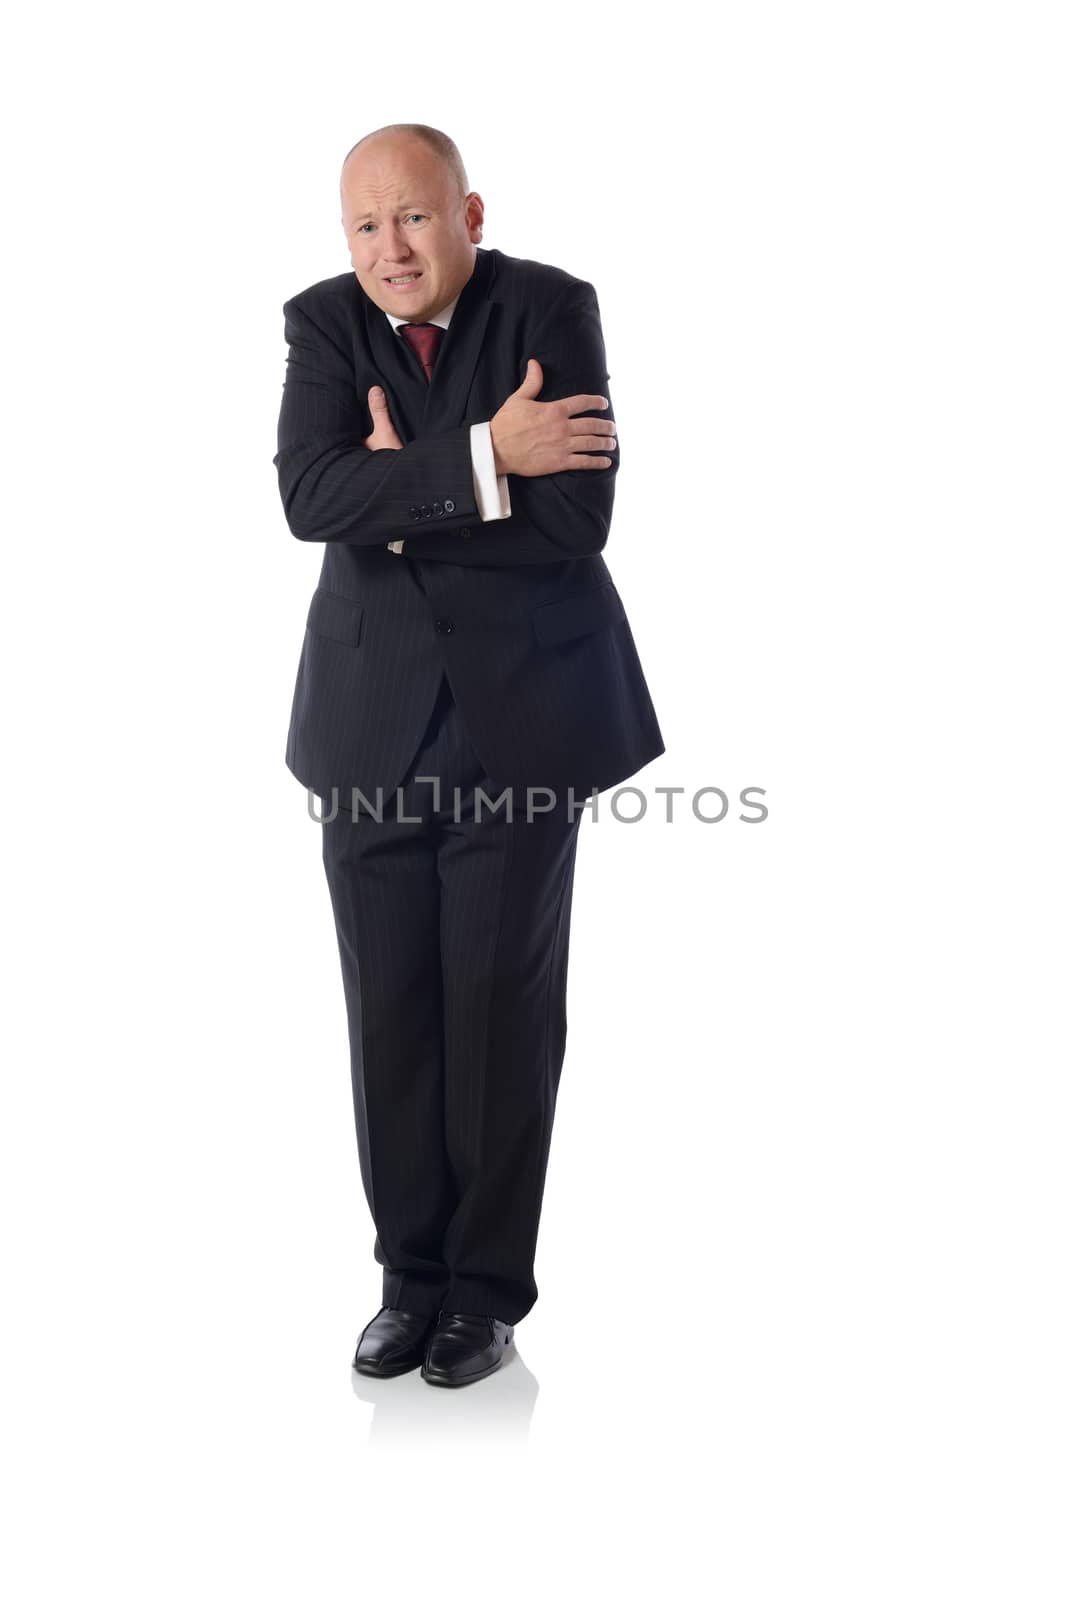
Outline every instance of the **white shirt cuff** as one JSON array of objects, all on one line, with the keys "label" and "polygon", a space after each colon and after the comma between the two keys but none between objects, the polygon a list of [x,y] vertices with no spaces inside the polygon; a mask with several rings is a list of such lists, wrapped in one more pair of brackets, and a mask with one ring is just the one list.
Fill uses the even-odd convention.
[{"label": "white shirt cuff", "polygon": [[471,425],[470,437],[474,490],[477,508],[483,521],[507,518],[511,516],[511,509],[507,475],[496,475],[490,424],[487,422]]}]

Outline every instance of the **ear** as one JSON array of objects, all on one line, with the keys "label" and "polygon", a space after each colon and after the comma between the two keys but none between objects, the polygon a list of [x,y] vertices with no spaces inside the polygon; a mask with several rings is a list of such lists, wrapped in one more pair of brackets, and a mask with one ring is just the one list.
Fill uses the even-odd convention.
[{"label": "ear", "polygon": [[475,191],[471,191],[466,198],[466,220],[468,228],[469,237],[473,243],[479,243],[483,236],[484,206],[481,196]]}]

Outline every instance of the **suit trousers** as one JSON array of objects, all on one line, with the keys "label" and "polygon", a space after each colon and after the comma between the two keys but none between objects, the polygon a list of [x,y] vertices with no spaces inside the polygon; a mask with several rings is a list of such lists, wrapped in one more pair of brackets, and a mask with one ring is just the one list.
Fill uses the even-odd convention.
[{"label": "suit trousers", "polygon": [[480,767],[445,677],[418,752],[398,790],[373,812],[359,798],[323,824],[323,856],[338,938],[348,1020],[358,1155],[363,1186],[376,1230],[374,1256],[383,1268],[383,1305],[431,1314],[439,1309],[492,1315],[516,1324],[537,1300],[534,1259],[566,1033],[566,985],[574,866],[581,806],[569,809],[566,791],[548,811],[545,791],[506,790]]}]

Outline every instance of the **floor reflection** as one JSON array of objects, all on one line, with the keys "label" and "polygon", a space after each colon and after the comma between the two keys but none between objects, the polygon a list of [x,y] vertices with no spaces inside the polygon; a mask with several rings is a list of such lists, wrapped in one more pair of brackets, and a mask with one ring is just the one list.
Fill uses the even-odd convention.
[{"label": "floor reflection", "polygon": [[479,1451],[488,1443],[526,1446],[538,1391],[538,1382],[512,1342],[507,1348],[499,1369],[488,1377],[456,1389],[442,1388],[426,1383],[416,1370],[392,1379],[373,1378],[351,1369],[352,1389],[359,1400],[373,1409],[366,1444],[375,1449],[445,1441],[451,1450],[468,1444]]}]

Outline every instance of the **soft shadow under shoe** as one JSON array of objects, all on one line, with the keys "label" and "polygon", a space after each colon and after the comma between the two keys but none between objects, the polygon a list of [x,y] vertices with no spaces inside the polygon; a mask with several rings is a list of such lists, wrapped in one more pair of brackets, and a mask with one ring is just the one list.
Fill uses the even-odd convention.
[{"label": "soft shadow under shoe", "polygon": [[390,1377],[406,1373],[420,1366],[424,1358],[428,1335],[437,1323],[437,1313],[428,1315],[383,1307],[361,1333],[352,1367],[363,1374],[380,1377]]},{"label": "soft shadow under shoe", "polygon": [[514,1335],[514,1326],[488,1315],[454,1313],[442,1311],[431,1334],[420,1374],[429,1383],[444,1386],[461,1386],[486,1377],[501,1365],[504,1352]]}]

